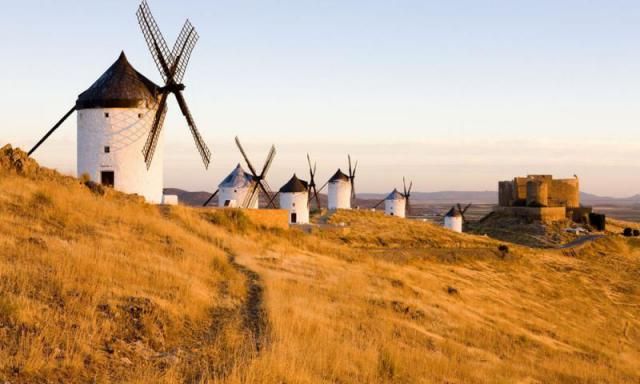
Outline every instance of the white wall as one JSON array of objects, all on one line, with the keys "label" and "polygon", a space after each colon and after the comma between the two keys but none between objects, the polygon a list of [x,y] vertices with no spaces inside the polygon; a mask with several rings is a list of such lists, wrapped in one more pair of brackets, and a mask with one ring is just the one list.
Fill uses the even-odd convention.
[{"label": "white wall", "polygon": [[328,183],[328,209],[332,210],[339,209],[351,209],[351,186],[350,182],[341,180],[337,181]]},{"label": "white wall", "polygon": [[455,216],[453,217],[449,216],[445,216],[444,223],[444,227],[448,229],[452,230],[456,232],[462,233],[462,227],[463,221],[461,216]]},{"label": "white wall", "polygon": [[305,224],[309,223],[308,192],[298,192],[296,193],[280,193],[280,208],[288,210],[289,214],[289,223],[292,224],[291,219],[291,214],[296,212],[297,216],[296,224]]},{"label": "white wall", "polygon": [[[142,151],[154,119],[155,111],[143,108],[110,108],[106,109],[87,109],[79,110],[77,116],[77,173],[79,177],[85,173],[95,182],[101,182],[101,171],[114,171],[114,188],[125,193],[135,193],[141,195],[150,203],[161,203],[163,188],[163,136],[161,132],[150,169],[147,170]],[[104,146],[109,146],[111,152],[105,153]],[[110,116],[105,118],[105,112]]]},{"label": "white wall", "polygon": [[[245,188],[220,188],[218,195],[218,207],[224,207],[224,202],[229,199],[232,203],[229,207],[241,207],[250,192],[253,187],[249,187]],[[259,192],[257,191],[254,196],[248,207],[244,208],[252,208],[257,209],[259,206]]]},{"label": "white wall", "polygon": [[394,216],[405,218],[406,199],[397,199],[395,200],[385,200],[385,215]]}]

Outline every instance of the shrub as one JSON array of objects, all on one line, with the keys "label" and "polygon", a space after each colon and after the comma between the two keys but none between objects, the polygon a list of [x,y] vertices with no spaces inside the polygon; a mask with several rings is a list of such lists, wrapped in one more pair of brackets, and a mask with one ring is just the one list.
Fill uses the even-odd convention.
[{"label": "shrub", "polygon": [[498,250],[500,253],[500,257],[504,259],[509,253],[510,249],[509,248],[506,244],[502,244],[498,246]]},{"label": "shrub", "polygon": [[221,210],[210,211],[205,214],[206,219],[213,224],[221,226],[227,229],[242,233],[246,233],[251,226],[251,221],[247,215],[240,209],[219,209]]},{"label": "shrub", "polygon": [[629,237],[633,236],[633,229],[628,227],[623,230],[623,234],[625,237]]},{"label": "shrub", "polygon": [[93,193],[97,195],[102,196],[105,194],[105,189],[103,185],[92,181],[90,180],[86,180],[85,182],[84,180],[84,185]]},{"label": "shrub", "polygon": [[637,237],[640,236],[640,230],[638,229],[634,229],[633,232],[633,236]]},{"label": "shrub", "polygon": [[42,191],[38,191],[33,194],[31,202],[32,206],[41,207],[48,207],[53,205],[53,201],[51,197],[49,195]]}]

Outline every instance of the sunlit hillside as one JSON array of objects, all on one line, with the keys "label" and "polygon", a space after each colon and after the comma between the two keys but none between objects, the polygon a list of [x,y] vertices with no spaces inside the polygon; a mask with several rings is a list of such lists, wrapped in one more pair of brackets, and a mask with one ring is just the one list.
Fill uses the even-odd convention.
[{"label": "sunlit hillside", "polygon": [[41,168],[20,153],[4,147],[0,153],[0,378],[11,383],[55,382],[212,383],[515,383],[637,383],[640,379],[640,241],[611,236],[577,248],[562,250],[533,249],[469,234],[455,234],[430,223],[413,222],[369,212],[341,212],[325,217],[323,230],[285,230],[252,222],[242,211],[151,206],[129,196]]}]

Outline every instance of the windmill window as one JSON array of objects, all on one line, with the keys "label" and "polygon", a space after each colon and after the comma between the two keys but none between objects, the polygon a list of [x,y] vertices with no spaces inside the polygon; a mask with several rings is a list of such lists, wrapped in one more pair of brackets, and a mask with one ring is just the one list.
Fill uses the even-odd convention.
[{"label": "windmill window", "polygon": [[142,113],[138,113],[138,118],[142,118]]},{"label": "windmill window", "polygon": [[292,205],[294,208],[296,204],[295,203],[294,201],[292,204]]},{"label": "windmill window", "polygon": [[109,118],[109,113],[107,112],[104,113],[105,118]]},{"label": "windmill window", "polygon": [[104,146],[104,153],[110,153],[110,146]]},{"label": "windmill window", "polygon": [[237,193],[237,189],[234,189],[234,193]]}]

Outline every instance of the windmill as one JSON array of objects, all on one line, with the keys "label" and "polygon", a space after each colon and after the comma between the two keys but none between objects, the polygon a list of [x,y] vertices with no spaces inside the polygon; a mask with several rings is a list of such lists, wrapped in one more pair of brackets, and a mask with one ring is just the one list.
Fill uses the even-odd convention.
[{"label": "windmill", "polygon": [[[271,206],[275,209],[274,199],[276,195],[272,196],[271,189],[265,179],[268,171],[271,166],[276,153],[275,146],[272,145],[266,159],[261,172],[258,173],[250,161],[237,136],[235,138],[235,142],[243,157],[252,175],[254,184],[245,201],[247,204],[253,200],[256,193],[259,193],[258,189],[260,189],[266,196],[268,202],[267,207]],[[242,206],[245,206],[244,202]]]},{"label": "windmill", "polygon": [[252,191],[255,184],[253,175],[246,172],[239,163],[228,176],[227,176],[218,184],[218,188],[205,202],[202,206],[206,206],[217,194],[218,198],[218,206],[222,207],[259,208],[258,194],[254,194],[254,198],[250,200],[248,198],[249,193]]},{"label": "windmill", "polygon": [[386,215],[402,217],[403,218],[409,215],[410,211],[410,200],[409,202],[412,186],[412,181],[407,188],[406,178],[403,177],[403,194],[394,188],[392,192],[372,207],[376,210],[381,204],[385,203],[385,213]]},{"label": "windmill", "polygon": [[[142,2],[137,13],[140,26],[165,83],[161,88],[133,68],[124,53],[85,91],[78,96],[75,104],[27,153],[31,155],[75,112],[77,112],[77,175],[87,174],[92,181],[101,183],[127,193],[135,193],[143,196],[150,203],[160,203],[163,199],[163,176],[162,163],[163,151],[155,147],[162,147],[162,128],[166,111],[166,103],[169,92],[174,94],[190,128],[205,166],[209,165],[211,154],[198,131],[182,94],[184,87],[182,82],[190,56],[198,37],[192,25],[187,20],[171,52],[168,48],[146,3]],[[154,153],[158,161],[152,164]]]},{"label": "windmill", "polygon": [[463,225],[465,221],[464,214],[472,204],[470,203],[464,208],[458,203],[449,210],[444,216],[444,227],[459,233],[463,232]]},{"label": "windmill", "polygon": [[357,161],[352,168],[351,156],[348,154],[348,174],[343,173],[340,168],[336,172],[318,191],[321,191],[324,187],[328,185],[328,202],[327,207],[329,210],[342,209],[351,209],[352,203],[356,197],[354,185],[355,175],[357,167]]},{"label": "windmill", "polygon": [[406,216],[408,216],[411,214],[411,210],[410,199],[411,191],[413,184],[411,180],[407,189],[407,187],[406,181],[404,176],[403,178],[403,191],[404,191],[403,195],[406,201]]},{"label": "windmill", "polygon": [[309,154],[307,154],[307,158],[309,167],[310,179],[308,186],[309,196],[309,204],[313,198],[315,199],[316,205],[318,210],[321,210],[321,206],[318,193],[315,182],[316,168],[317,170],[315,161],[312,165]]},{"label": "windmill", "polygon": [[148,168],[150,167],[159,138],[167,108],[166,106],[169,93],[174,95],[181,111],[187,122],[199,152],[206,169],[210,163],[211,153],[197,129],[195,122],[182,93],[186,86],[182,82],[193,49],[199,37],[189,20],[186,21],[171,51],[168,46],[152,14],[146,1],[142,1],[137,12],[138,22],[155,63],[165,83],[164,87],[160,88],[160,98],[151,129],[143,149],[144,160]]}]

